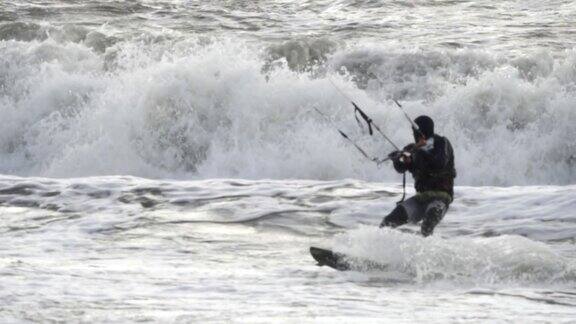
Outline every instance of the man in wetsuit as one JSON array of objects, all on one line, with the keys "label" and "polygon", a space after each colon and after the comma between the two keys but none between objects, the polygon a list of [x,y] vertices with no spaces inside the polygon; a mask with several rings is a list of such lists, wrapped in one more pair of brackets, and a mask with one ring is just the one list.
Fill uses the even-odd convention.
[{"label": "man in wetsuit", "polygon": [[453,150],[449,140],[434,133],[434,122],[429,116],[420,116],[414,120],[419,129],[413,128],[415,143],[407,145],[402,151],[397,151],[390,154],[395,170],[400,173],[408,171],[413,175],[417,194],[409,199],[399,202],[394,210],[382,220],[380,227],[396,227],[410,222],[415,223],[422,221],[421,232],[424,237],[432,234],[435,227],[442,219],[453,199],[453,185],[456,175]]}]

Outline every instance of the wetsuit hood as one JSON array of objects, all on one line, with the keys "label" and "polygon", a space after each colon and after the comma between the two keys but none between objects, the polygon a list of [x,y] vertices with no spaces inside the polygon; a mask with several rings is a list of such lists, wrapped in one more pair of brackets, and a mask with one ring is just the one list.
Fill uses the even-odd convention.
[{"label": "wetsuit hood", "polygon": [[414,120],[414,123],[418,126],[418,130],[413,127],[413,135],[416,142],[417,142],[419,137],[420,137],[420,134],[424,135],[427,139],[431,138],[434,134],[434,124],[433,120],[429,117],[425,115],[421,115]]}]

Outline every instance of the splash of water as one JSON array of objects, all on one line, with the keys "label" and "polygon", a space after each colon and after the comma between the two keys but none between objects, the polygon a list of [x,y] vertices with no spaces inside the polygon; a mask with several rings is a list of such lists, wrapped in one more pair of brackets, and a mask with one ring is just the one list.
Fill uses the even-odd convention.
[{"label": "splash of water", "polygon": [[391,271],[396,271],[418,282],[427,282],[433,280],[446,280],[461,283],[479,283],[490,284],[499,283],[534,284],[549,283],[576,279],[576,269],[570,261],[556,253],[546,244],[515,235],[505,235],[487,238],[456,238],[446,239],[436,236],[426,238],[389,229],[379,229],[372,227],[362,227],[356,230],[337,236],[335,240],[335,249],[353,256],[369,259],[389,266]]},{"label": "splash of water", "polygon": [[4,125],[0,131],[0,173],[62,177],[111,174],[126,174],[150,177],[197,178],[217,177],[334,179],[351,177],[369,180],[396,180],[397,176],[387,168],[380,170],[360,156],[341,139],[332,127],[311,110],[316,107],[331,115],[338,126],[348,130],[371,154],[384,156],[392,149],[384,142],[367,137],[355,124],[349,104],[331,85],[329,78],[365,108],[383,129],[399,144],[410,141],[410,128],[389,98],[401,99],[410,115],[429,114],[435,119],[438,133],[449,138],[455,148],[459,184],[485,185],[536,184],[567,184],[576,181],[576,146],[571,139],[576,136],[574,104],[576,100],[576,54],[569,52],[557,59],[543,53],[511,60],[490,53],[464,50],[437,52],[367,44],[353,49],[327,42],[301,43],[314,47],[303,52],[317,54],[291,56],[293,43],[269,56],[270,49],[247,43],[199,38],[145,37],[114,42],[102,37],[95,44],[87,34],[68,28],[79,37],[47,37],[0,41],[1,92],[0,105]]}]

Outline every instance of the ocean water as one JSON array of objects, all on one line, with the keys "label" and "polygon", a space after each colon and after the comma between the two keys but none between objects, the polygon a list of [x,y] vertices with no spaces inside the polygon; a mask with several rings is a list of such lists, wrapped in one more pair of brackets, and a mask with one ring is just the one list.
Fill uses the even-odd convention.
[{"label": "ocean water", "polygon": [[[572,1],[382,1],[75,1],[4,1],[0,3],[0,228],[0,321],[5,322],[176,322],[180,323],[231,322],[261,323],[330,322],[574,322],[576,315],[576,4]],[[437,133],[448,137],[454,146],[457,172],[455,200],[433,237],[425,238],[409,233],[419,228],[406,225],[408,232],[376,228],[402,195],[401,178],[387,163],[377,167],[341,138],[335,128],[343,130],[371,156],[384,158],[394,147],[356,123],[350,100],[357,102],[399,147],[411,142],[411,129],[395,99],[412,118],[424,113],[434,117]],[[389,264],[389,271],[344,273],[316,266],[307,251],[312,244]]]}]

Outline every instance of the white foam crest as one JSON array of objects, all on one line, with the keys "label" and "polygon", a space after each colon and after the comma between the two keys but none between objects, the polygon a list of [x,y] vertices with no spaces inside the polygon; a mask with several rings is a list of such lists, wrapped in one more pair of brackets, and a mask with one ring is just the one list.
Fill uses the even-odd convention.
[{"label": "white foam crest", "polygon": [[[39,41],[1,41],[3,86],[0,107],[6,126],[0,130],[0,173],[62,177],[113,174],[125,174],[149,177],[201,177],[283,178],[397,180],[397,175],[389,168],[378,169],[341,138],[332,126],[311,109],[317,107],[333,118],[337,126],[359,141],[371,155],[383,157],[392,149],[382,138],[365,136],[355,123],[348,100],[339,94],[328,79],[315,73],[293,71],[285,60],[278,59],[270,70],[261,46],[232,41],[197,38],[182,40],[153,36],[120,42],[101,53],[84,44],[50,39]],[[368,46],[370,56],[343,48],[336,53],[329,66],[348,66],[348,75],[330,75],[335,84],[361,105],[399,146],[411,140],[410,130],[402,114],[387,98],[391,96],[402,99],[406,110],[413,116],[426,112],[436,120],[438,133],[449,137],[455,149],[459,184],[562,184],[575,182],[576,147],[570,140],[576,135],[573,127],[576,73],[574,69],[575,53],[568,53],[562,60],[543,55],[512,61],[471,51],[441,53],[407,52],[387,57],[388,48]]]},{"label": "white foam crest", "polygon": [[546,244],[515,235],[507,235],[485,238],[459,238],[445,239],[438,236],[424,237],[417,235],[403,233],[392,229],[380,229],[372,227],[362,227],[336,237],[334,244],[335,250],[352,256],[364,258],[388,265],[390,272],[398,272],[420,282],[426,282],[438,280],[446,280],[461,283],[479,283],[490,284],[505,283],[509,284],[550,283],[576,279],[576,269],[573,263],[551,250]]},{"label": "white foam crest", "polygon": [[29,175],[68,176],[114,174],[132,174],[151,177],[168,176],[303,178],[336,178],[356,175],[365,163],[345,146],[337,133],[323,122],[321,117],[312,112],[313,105],[324,109],[348,105],[335,95],[328,80],[311,80],[307,75],[295,73],[284,67],[265,75],[261,71],[261,61],[254,51],[240,45],[236,46],[226,42],[203,47],[191,42],[188,47],[166,52],[159,45],[151,50],[140,50],[136,43],[117,49],[115,73],[104,72],[106,56],[99,56],[77,44],[51,44],[51,53],[45,54],[46,42],[36,43],[10,42],[9,59],[23,64],[5,72],[18,80],[3,98],[2,108],[11,127],[3,130],[1,141],[5,160],[0,164],[4,172]]}]

